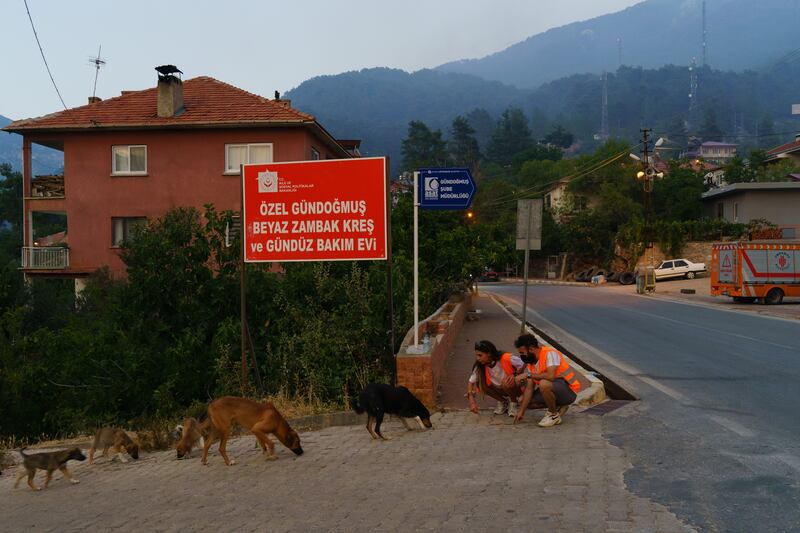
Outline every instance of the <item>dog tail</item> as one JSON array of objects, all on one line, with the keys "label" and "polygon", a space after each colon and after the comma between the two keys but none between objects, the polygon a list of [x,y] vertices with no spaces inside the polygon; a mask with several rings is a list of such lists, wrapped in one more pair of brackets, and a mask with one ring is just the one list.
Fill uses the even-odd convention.
[{"label": "dog tail", "polygon": [[27,449],[27,446],[24,447],[19,450],[20,455],[24,458],[29,456],[23,452],[25,451],[23,450]]},{"label": "dog tail", "polygon": [[354,395],[351,399],[351,406],[356,413],[358,414],[362,414],[366,411],[363,405],[361,405],[360,398]]}]

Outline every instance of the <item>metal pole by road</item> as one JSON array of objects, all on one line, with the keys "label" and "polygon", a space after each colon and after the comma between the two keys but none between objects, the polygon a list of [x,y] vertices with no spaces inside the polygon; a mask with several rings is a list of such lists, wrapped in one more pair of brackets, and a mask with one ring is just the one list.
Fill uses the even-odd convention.
[{"label": "metal pole by road", "polygon": [[528,214],[526,228],[526,244],[524,252],[524,274],[523,293],[522,314],[522,318],[520,326],[520,334],[524,334],[526,329],[527,302],[528,288],[529,264],[530,240],[532,216],[533,216],[533,209],[528,208],[527,213]]},{"label": "metal pole by road", "polygon": [[[392,208],[391,193],[390,187],[387,180],[386,187],[386,207],[387,205],[386,218],[387,248],[386,270],[387,282],[387,298],[389,329],[389,354],[391,365],[391,375],[392,385],[396,385],[397,378],[396,374],[395,345],[395,338],[394,315],[393,302],[392,247],[391,212]],[[385,170],[386,176],[389,176],[390,164],[387,156]]]},{"label": "metal pole by road", "polygon": [[419,199],[419,171],[414,171],[414,200],[413,223],[413,245],[414,249],[413,253],[414,257],[413,262],[413,280],[414,302],[414,344],[416,349],[419,345],[419,332],[418,328],[419,322],[418,276],[418,221]]},{"label": "metal pole by road", "polygon": [[[247,387],[248,380],[247,359],[247,348],[246,344],[247,334],[246,301],[246,272],[244,235],[241,233],[240,268],[240,339],[241,347],[241,385],[243,392]],[[240,199],[242,227],[242,232],[245,231],[244,211],[244,175],[243,166],[240,166],[241,187],[240,192]]]}]

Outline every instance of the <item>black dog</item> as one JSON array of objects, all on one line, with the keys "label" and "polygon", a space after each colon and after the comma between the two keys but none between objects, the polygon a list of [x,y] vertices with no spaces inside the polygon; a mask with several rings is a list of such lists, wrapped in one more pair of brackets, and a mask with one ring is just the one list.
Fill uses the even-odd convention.
[{"label": "black dog", "polygon": [[[405,387],[395,387],[385,384],[371,383],[365,387],[358,398],[354,403],[354,408],[357,414],[368,412],[368,418],[366,427],[373,439],[380,438],[384,440],[389,440],[381,434],[381,425],[385,414],[392,414],[399,417],[407,429],[412,430],[405,418],[418,418],[424,427],[431,428],[430,413],[426,407]],[[375,422],[374,431],[371,426],[374,417]]]}]

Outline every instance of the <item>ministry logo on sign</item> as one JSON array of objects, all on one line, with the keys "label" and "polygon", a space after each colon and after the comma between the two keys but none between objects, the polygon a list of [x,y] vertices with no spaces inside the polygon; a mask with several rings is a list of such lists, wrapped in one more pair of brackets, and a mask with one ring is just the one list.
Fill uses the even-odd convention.
[{"label": "ministry logo on sign", "polygon": [[267,193],[278,192],[278,173],[266,171],[264,172],[259,172],[257,177],[258,183],[258,193]]},{"label": "ministry logo on sign", "polygon": [[425,177],[424,180],[424,198],[427,200],[439,200],[439,182],[438,178],[434,177]]}]

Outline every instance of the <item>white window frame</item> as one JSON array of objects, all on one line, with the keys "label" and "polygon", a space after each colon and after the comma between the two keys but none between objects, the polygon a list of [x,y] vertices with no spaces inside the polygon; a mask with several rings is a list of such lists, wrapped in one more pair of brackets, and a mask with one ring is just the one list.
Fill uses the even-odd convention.
[{"label": "white window frame", "polygon": [[[142,223],[146,224],[148,221],[147,217],[141,216],[134,216],[130,217],[111,217],[111,248],[119,248],[125,240],[125,236],[132,228],[132,226],[138,223]],[[122,225],[123,238],[120,242],[116,242],[115,234],[116,234],[115,222],[120,221]],[[130,223],[131,227],[127,228]]]},{"label": "white window frame", "polygon": [[[148,161],[147,145],[112,145],[111,149],[112,165],[112,176],[136,176],[147,175]],[[132,171],[116,170],[116,164],[115,149],[119,148],[127,148],[129,167],[130,169],[130,148],[144,148],[144,171]]]},{"label": "white window frame", "polygon": [[311,150],[311,160],[321,160],[321,155],[319,151],[314,147],[312,145]]},{"label": "white window frame", "polygon": [[269,160],[265,163],[270,163],[274,161],[274,154],[273,143],[225,143],[224,164],[224,175],[240,175],[240,168],[233,169],[229,168],[229,149],[233,147],[247,147],[247,160],[244,164],[250,164],[250,147],[267,147],[269,150]]}]

